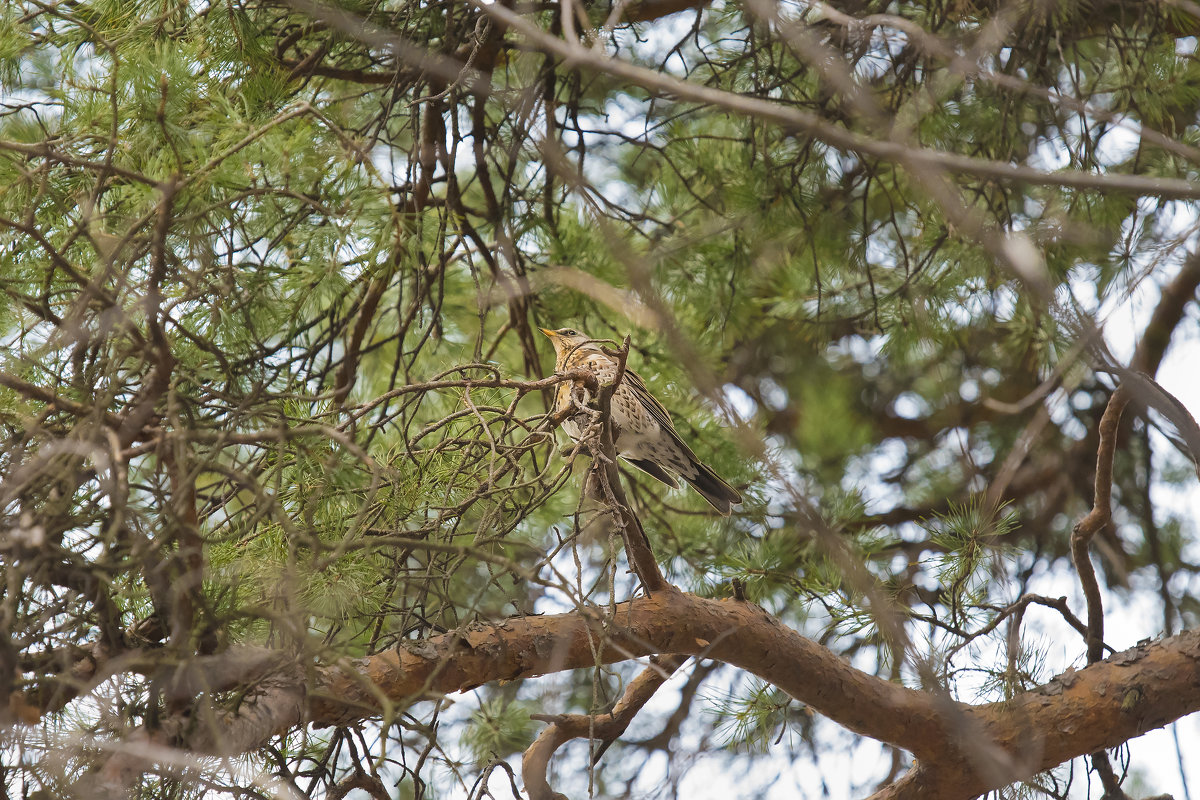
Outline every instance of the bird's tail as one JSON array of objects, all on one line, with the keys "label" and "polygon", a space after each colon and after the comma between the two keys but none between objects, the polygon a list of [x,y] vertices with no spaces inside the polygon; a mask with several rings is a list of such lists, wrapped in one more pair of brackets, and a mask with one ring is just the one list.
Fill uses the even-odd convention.
[{"label": "bird's tail", "polygon": [[741,494],[705,464],[695,460],[696,476],[692,478],[684,476],[688,483],[715,509],[724,516],[728,516],[731,512],[731,507],[742,502]]}]

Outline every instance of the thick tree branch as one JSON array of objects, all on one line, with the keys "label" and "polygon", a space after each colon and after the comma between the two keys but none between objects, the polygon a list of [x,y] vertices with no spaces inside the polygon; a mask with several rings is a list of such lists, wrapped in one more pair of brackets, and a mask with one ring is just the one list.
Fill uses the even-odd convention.
[{"label": "thick tree branch", "polygon": [[793,631],[754,605],[731,600],[709,600],[682,593],[668,586],[661,591],[617,605],[611,618],[595,610],[560,615],[516,618],[495,625],[474,626],[404,648],[359,660],[344,668],[323,669],[309,707],[310,721],[318,725],[340,725],[380,712],[382,697],[393,703],[409,702],[431,692],[439,694],[469,689],[495,679],[512,680],[569,669],[595,666],[597,654],[603,664],[660,653],[703,655],[750,670],[859,733],[910,748],[936,750],[936,743],[921,743],[936,718],[924,694],[850,668],[830,651]]},{"label": "thick tree branch", "polygon": [[645,22],[661,18],[684,10],[705,8],[712,0],[640,0],[640,2],[633,2],[628,5],[623,16],[626,22]]},{"label": "thick tree branch", "polygon": [[[1027,777],[1083,754],[1101,751],[1200,709],[1200,631],[1191,631],[1156,643],[1145,643],[1003,702],[973,706],[956,703],[863,673],[748,602],[702,598],[668,589],[618,605],[611,618],[594,611],[516,618],[489,625],[476,625],[392,651],[316,669],[314,690],[306,694],[304,673],[297,667],[274,672],[255,684],[255,692],[234,710],[200,710],[189,729],[166,727],[174,744],[195,752],[229,754],[257,749],[272,735],[307,721],[319,726],[348,724],[429,695],[465,690],[498,679],[512,680],[580,668],[658,653],[699,655],[746,669],[853,731],[913,752],[920,761],[911,773],[878,794],[877,798],[965,799]],[[283,662],[241,653],[238,670],[250,674]]]},{"label": "thick tree branch", "polygon": [[18,377],[5,372],[0,372],[0,386],[10,389],[31,400],[39,402],[54,410],[69,413],[79,418],[94,417],[102,419],[106,424],[115,429],[120,427],[122,421],[119,416],[105,409],[100,409],[75,401],[44,388],[30,383]]},{"label": "thick tree branch", "polygon": [[1001,703],[973,706],[954,703],[865,674],[750,604],[731,600],[708,600],[668,589],[618,605],[611,619],[596,613],[517,618],[493,625],[474,627],[319,673],[319,688],[309,697],[308,719],[316,725],[338,725],[378,713],[383,702],[407,703],[426,694],[465,690],[494,679],[518,679],[560,670],[595,666],[597,650],[601,661],[612,662],[654,653],[698,654],[749,670],[853,731],[905,749],[917,755],[921,766],[882,796],[916,798],[915,787],[934,792],[923,797],[966,798],[1031,775],[1077,756],[1102,750],[1200,709],[1200,631],[1128,650],[1078,672],[1071,670],[1048,684]]},{"label": "thick tree branch", "polygon": [[[1144,643],[1079,671],[1069,670],[1042,687],[1021,694],[1009,702],[973,707],[969,713],[971,720],[981,722],[979,743],[990,742],[1014,757],[1006,778],[1010,781],[1023,779],[1085,753],[1102,751],[1195,711],[1200,699],[1200,631],[1192,631],[1154,643]],[[933,759],[919,765],[897,782],[872,796],[871,800],[947,800],[973,797],[1000,786],[994,781],[985,781],[965,763],[961,772],[956,772],[950,759]]]},{"label": "thick tree branch", "polygon": [[1176,328],[1182,320],[1188,303],[1194,300],[1200,283],[1200,254],[1191,254],[1185,259],[1179,272],[1171,282],[1163,287],[1161,297],[1139,341],[1130,365],[1131,370],[1152,376],[1156,373]]}]

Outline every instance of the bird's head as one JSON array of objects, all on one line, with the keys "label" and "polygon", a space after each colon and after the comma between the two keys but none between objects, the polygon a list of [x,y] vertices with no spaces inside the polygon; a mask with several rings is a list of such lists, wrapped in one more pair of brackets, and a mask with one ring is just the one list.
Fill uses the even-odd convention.
[{"label": "bird's head", "polygon": [[543,334],[550,338],[555,349],[556,355],[560,357],[567,353],[577,350],[586,346],[592,349],[599,349],[599,345],[587,334],[572,328],[563,328],[555,330],[539,328]]}]

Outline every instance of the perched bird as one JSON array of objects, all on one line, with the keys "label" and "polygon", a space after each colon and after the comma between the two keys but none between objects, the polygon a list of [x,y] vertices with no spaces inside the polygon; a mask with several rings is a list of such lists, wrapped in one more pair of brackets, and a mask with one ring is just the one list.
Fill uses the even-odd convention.
[{"label": "perched bird", "polygon": [[[741,502],[741,495],[709,467],[702,463],[678,434],[666,409],[650,392],[641,378],[627,368],[612,399],[610,410],[615,450],[626,461],[672,488],[679,486],[672,473],[681,476],[722,515],[729,515],[732,506]],[[556,354],[555,371],[559,373],[580,369],[591,371],[601,385],[613,382],[619,369],[618,360],[604,352],[599,343],[586,334],[570,328],[556,330],[540,329],[553,343]],[[586,389],[571,382],[557,384],[555,410],[561,411],[589,401],[590,397]],[[579,440],[589,422],[587,415],[582,411],[566,419],[562,426],[572,439]]]}]

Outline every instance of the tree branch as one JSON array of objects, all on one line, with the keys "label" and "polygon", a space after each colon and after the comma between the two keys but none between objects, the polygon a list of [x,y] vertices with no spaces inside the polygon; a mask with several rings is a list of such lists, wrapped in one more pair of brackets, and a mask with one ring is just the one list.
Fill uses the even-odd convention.
[{"label": "tree branch", "polygon": [[650,659],[651,663],[630,684],[610,713],[593,716],[577,714],[547,715],[533,715],[534,719],[550,723],[525,752],[522,762],[522,775],[531,800],[554,800],[563,796],[552,791],[546,778],[549,760],[558,747],[572,739],[585,737],[603,742],[593,755],[593,765],[612,742],[621,736],[641,709],[685,661],[687,657],[669,655]]},{"label": "tree branch", "polygon": [[[1106,749],[1200,709],[1200,631],[1190,631],[1159,642],[1145,643],[1078,671],[1070,670],[1047,684],[1002,702],[974,706],[950,701],[864,673],[751,604],[735,600],[710,600],[668,588],[618,605],[611,618],[589,609],[558,615],[518,617],[487,625],[476,625],[370,657],[316,668],[310,693],[300,667],[284,669],[256,682],[254,693],[234,710],[213,709],[193,715],[189,731],[165,726],[176,745],[196,752],[229,754],[257,749],[271,736],[307,721],[318,726],[346,725],[427,696],[467,690],[493,680],[513,680],[660,653],[699,655],[748,670],[852,731],[913,752],[920,762],[908,775],[876,795],[877,800],[969,798],[1040,772],[1077,756]],[[251,675],[273,661],[242,653],[237,660]]]},{"label": "tree branch", "polygon": [[1102,602],[1096,575],[1088,554],[1088,548],[1092,537],[1111,521],[1112,472],[1116,446],[1117,431],[1122,413],[1129,400],[1128,391],[1122,383],[1111,396],[1099,425],[1099,441],[1095,479],[1094,504],[1089,513],[1076,524],[1071,539],[1072,556],[1087,601],[1088,613],[1088,663],[1097,661],[1102,657],[1104,626]]},{"label": "tree branch", "polygon": [[1117,191],[1176,199],[1200,198],[1200,185],[1187,180],[1124,174],[1096,174],[1070,170],[1049,172],[1026,166],[978,158],[951,152],[907,145],[851,131],[813,113],[750,96],[704,86],[615,58],[597,50],[551,35],[529,20],[501,4],[472,0],[473,4],[496,22],[522,35],[530,47],[558,59],[568,69],[601,73],[620,78],[655,94],[716,107],[771,123],[793,134],[803,133],[837,149],[890,162],[900,162],[914,170],[926,167],[973,175],[977,177],[1075,189]]},{"label": "tree branch", "polygon": [[1150,376],[1155,375],[1176,328],[1182,320],[1187,304],[1195,299],[1197,290],[1200,285],[1200,254],[1192,253],[1184,260],[1179,273],[1169,284],[1163,287],[1161,297],[1139,341],[1134,355],[1130,363],[1130,369],[1136,372],[1143,372]]},{"label": "tree branch", "polygon": [[702,655],[748,670],[853,731],[913,752],[921,762],[913,774],[897,783],[909,788],[887,797],[914,797],[912,786],[937,791],[927,797],[966,798],[1028,776],[1072,758],[1118,744],[1200,708],[1200,632],[1190,632],[1156,643],[1143,645],[1077,672],[1072,670],[1045,685],[1004,702],[974,706],[949,702],[859,671],[751,604],[730,600],[710,600],[668,589],[620,604],[610,619],[593,612],[511,619],[493,625],[476,626],[318,673],[319,687],[309,696],[308,720],[317,725],[342,725],[380,712],[383,702],[404,704],[427,694],[466,690],[495,679],[513,680],[562,670],[595,666],[597,655],[605,664],[655,653]]},{"label": "tree branch", "polygon": [[638,516],[633,513],[621,482],[617,461],[611,415],[611,401],[624,376],[630,341],[627,335],[622,348],[609,354],[618,359],[618,369],[613,381],[599,388],[597,397],[601,426],[598,440],[593,446],[599,451],[593,453],[593,470],[598,479],[595,489],[596,499],[605,504],[617,518],[631,568],[635,571],[648,593],[658,591],[668,585],[659,568],[647,536]]},{"label": "tree branch", "polygon": [[[1075,526],[1071,539],[1071,552],[1087,603],[1087,656],[1090,664],[1102,659],[1104,644],[1104,619],[1101,595],[1094,568],[1089,557],[1089,545],[1094,535],[1111,522],[1112,473],[1121,414],[1130,399],[1126,383],[1121,383],[1111,396],[1100,421],[1093,509]],[[1101,748],[1091,754],[1091,761],[1101,779],[1107,798],[1124,798],[1106,752]]]}]

